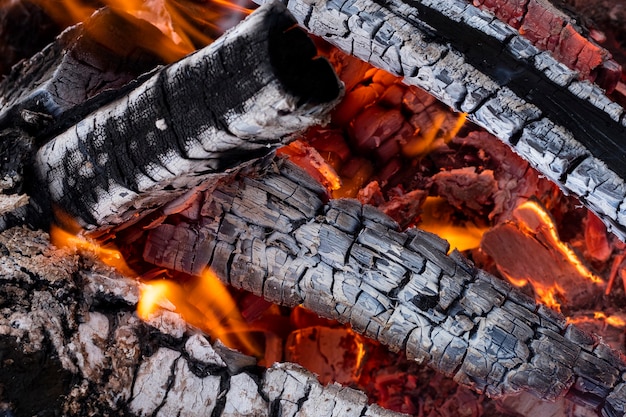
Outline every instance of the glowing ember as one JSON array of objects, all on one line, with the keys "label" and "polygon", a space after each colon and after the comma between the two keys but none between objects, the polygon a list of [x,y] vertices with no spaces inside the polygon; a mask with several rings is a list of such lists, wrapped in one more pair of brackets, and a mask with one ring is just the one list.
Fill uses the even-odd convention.
[{"label": "glowing ember", "polygon": [[241,315],[235,302],[226,288],[210,269],[206,269],[199,277],[189,277],[183,283],[170,280],[154,280],[144,284],[137,310],[139,317],[144,320],[148,321],[162,309],[174,311],[179,314],[186,322],[221,340],[227,346],[241,350],[245,353],[259,357],[261,353],[254,340],[250,337],[251,329]]},{"label": "glowing ember", "polygon": [[301,141],[297,140],[287,146],[280,148],[277,153],[279,155],[288,155],[293,162],[307,171],[310,175],[327,188],[329,192],[336,190],[341,187],[341,181],[331,164],[322,157],[317,150]]},{"label": "glowing ember", "polygon": [[521,204],[513,211],[511,220],[495,227],[484,234],[480,249],[493,258],[499,271],[513,284],[520,287],[530,284],[534,290],[537,300],[557,310],[565,303],[569,307],[589,305],[599,293],[604,281],[592,273],[569,246],[560,240],[552,218],[538,202],[530,200]]},{"label": "glowing ember", "polygon": [[446,143],[456,136],[465,123],[467,115],[466,113],[458,113],[454,122],[450,124],[447,119],[453,113],[437,113],[432,124],[426,128],[423,128],[419,135],[413,140],[407,142],[402,148],[403,153],[409,157],[414,157],[426,155],[439,145],[441,142]]},{"label": "glowing ember", "polygon": [[550,239],[550,242],[574,267],[583,277],[596,284],[603,284],[602,279],[591,273],[587,267],[583,265],[579,258],[571,248],[560,240],[556,228],[549,214],[535,201],[530,200],[518,206],[513,215],[520,220],[520,224],[524,226],[529,233],[536,233],[543,230]]},{"label": "glowing ember", "polygon": [[610,326],[617,328],[626,328],[626,317],[622,314],[613,314],[607,315],[605,312],[595,311],[592,316],[579,316],[574,319],[568,319],[568,323],[579,325],[585,323],[591,323],[595,324],[599,321],[603,322],[605,325]]}]

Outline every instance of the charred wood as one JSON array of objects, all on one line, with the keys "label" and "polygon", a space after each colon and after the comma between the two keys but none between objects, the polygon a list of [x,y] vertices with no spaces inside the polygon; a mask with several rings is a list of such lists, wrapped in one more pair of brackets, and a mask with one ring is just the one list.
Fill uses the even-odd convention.
[{"label": "charred wood", "polygon": [[157,310],[148,324],[138,319],[135,312],[141,283],[119,275],[88,254],[81,255],[52,247],[45,233],[15,228],[0,234],[0,249],[4,255],[0,260],[0,353],[3,359],[0,365],[0,412],[4,415],[43,415],[192,416],[196,415],[235,416],[292,415],[397,417],[401,415],[368,404],[364,394],[335,384],[322,386],[312,374],[294,364],[277,364],[266,370],[255,365],[255,359],[230,350],[219,342],[211,342],[202,334],[190,327],[176,314],[167,310]]},{"label": "charred wood", "polygon": [[31,2],[24,1],[10,2],[4,1],[0,6],[0,74],[8,74],[11,67],[22,59],[29,58],[53,40],[56,35],[61,31],[61,26],[47,14],[42,7]]},{"label": "charred wood", "polygon": [[327,61],[317,57],[314,45],[279,3],[259,9],[243,22],[211,45],[160,71],[123,97],[102,107],[44,145],[36,155],[36,171],[43,184],[48,188],[52,202],[77,219],[82,226],[89,229],[125,223],[164,205],[198,186],[210,188],[209,176],[240,167],[241,163],[267,154],[310,125],[322,123],[342,93],[342,86]]},{"label": "charred wood", "polygon": [[[302,305],[322,316],[350,324],[354,330],[377,340],[419,362],[424,363],[463,384],[495,398],[520,391],[528,391],[543,399],[555,399],[565,395],[607,416],[622,415],[626,410],[626,382],[623,377],[626,364],[623,357],[594,338],[567,324],[564,317],[524,295],[509,284],[473,267],[457,252],[447,256],[448,244],[434,235],[413,228],[401,233],[396,223],[372,207],[362,205],[354,200],[332,200],[325,205],[321,187],[291,163],[278,160],[274,169],[257,178],[248,178],[218,187],[205,198],[200,225],[191,226],[186,223],[160,225],[150,232],[144,254],[146,261],[195,274],[208,265],[228,284],[262,296],[269,301],[288,306]],[[184,256],[190,244],[202,249],[194,259]]]},{"label": "charred wood", "polygon": [[[12,71],[0,84],[0,190],[5,194],[31,192],[38,187],[33,184],[34,175],[31,171],[36,150],[52,136],[64,130],[104,104],[128,92],[134,81],[144,73],[165,62],[163,58],[157,55],[151,41],[167,48],[170,41],[153,26],[130,16],[117,14],[108,9],[102,9],[85,22],[65,31],[52,43],[31,58],[15,66]],[[14,7],[36,7],[28,2],[16,2]]]},{"label": "charred wood", "polygon": [[325,1],[309,2],[291,0],[287,4],[299,23],[308,30],[323,37],[341,49],[403,78],[405,82],[423,88],[456,110],[468,113],[469,118],[506,142],[541,172],[560,186],[564,191],[578,196],[582,202],[599,215],[618,236],[626,239],[626,196],[624,150],[620,138],[626,133],[624,110],[617,104],[610,101],[601,89],[586,81],[579,81],[576,73],[558,61],[549,53],[540,51],[514,29],[494,17],[460,0],[438,1],[380,1],[354,0],[346,2]]}]

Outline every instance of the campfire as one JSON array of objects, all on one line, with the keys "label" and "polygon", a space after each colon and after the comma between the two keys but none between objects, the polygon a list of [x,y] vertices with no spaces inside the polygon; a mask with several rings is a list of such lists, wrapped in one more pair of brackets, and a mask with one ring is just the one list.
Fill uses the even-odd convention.
[{"label": "campfire", "polygon": [[[573,0],[567,13],[544,1],[299,1],[262,4],[176,0],[52,2],[25,0],[0,3],[0,70],[6,75],[0,86],[2,288],[0,292],[0,408],[2,415],[323,415],[388,416],[595,415],[626,415],[626,238],[624,150],[620,140],[626,130],[623,26],[620,6],[600,1],[607,13],[590,12]],[[576,8],[591,20],[577,21]]]}]

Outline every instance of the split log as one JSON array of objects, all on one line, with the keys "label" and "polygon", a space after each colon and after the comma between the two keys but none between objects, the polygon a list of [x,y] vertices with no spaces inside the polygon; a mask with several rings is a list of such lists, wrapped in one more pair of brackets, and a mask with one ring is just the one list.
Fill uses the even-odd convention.
[{"label": "split log", "polygon": [[157,310],[147,325],[134,314],[141,283],[118,275],[89,254],[81,255],[52,247],[45,233],[15,228],[0,234],[0,249],[4,256],[0,260],[0,404],[0,414],[7,416],[42,415],[195,416],[200,415],[227,416],[308,415],[312,416],[401,417],[375,405],[369,406],[363,393],[334,384],[322,387],[313,374],[293,364],[277,364],[266,370],[255,366],[255,359],[230,350],[218,342],[210,343],[205,336],[187,325],[177,314],[166,310]]},{"label": "split log", "polygon": [[144,252],[145,261],[195,274],[208,266],[226,283],[264,297],[268,301],[291,307],[301,305],[322,316],[350,324],[353,329],[437,370],[463,384],[494,398],[527,390],[542,399],[555,399],[565,395],[605,416],[623,415],[626,411],[626,362],[623,357],[595,338],[566,323],[565,318],[523,294],[509,284],[473,267],[457,251],[448,256],[448,243],[429,233],[416,229],[401,232],[396,223],[371,206],[363,206],[355,200],[332,200],[324,205],[322,187],[290,162],[278,159],[265,175],[257,178],[245,177],[207,193],[201,212],[200,224],[182,221],[177,224],[161,224],[150,232]]},{"label": "split log", "polygon": [[[128,15],[123,16],[108,9],[101,9],[86,21],[65,31],[52,43],[31,58],[15,66],[12,71],[0,84],[0,175],[2,179],[0,189],[5,194],[26,192],[36,188],[32,183],[34,175],[30,172],[35,151],[52,136],[61,132],[104,104],[126,93],[141,75],[164,63],[165,57],[159,56],[155,44],[166,50],[174,50],[173,43],[151,24]],[[18,2],[14,7],[28,7],[29,2]]]},{"label": "split log", "polygon": [[36,155],[36,170],[42,183],[49,190],[51,202],[61,207],[87,229],[130,222],[164,205],[198,186],[211,188],[210,176],[241,167],[243,162],[266,155],[273,149],[293,139],[294,134],[314,124],[322,123],[342,93],[342,87],[327,60],[317,57],[314,45],[281,5],[277,3],[260,8],[238,26],[209,46],[158,72],[125,96],[102,107],[44,145]]},{"label": "split log", "polygon": [[347,2],[288,0],[286,5],[302,26],[345,51],[403,78],[406,83],[419,86],[456,110],[468,113],[468,118],[506,142],[541,172],[560,186],[564,191],[578,196],[584,204],[601,217],[608,227],[622,239],[626,239],[626,165],[624,161],[625,150],[621,139],[626,133],[626,119],[623,108],[609,100],[601,89],[586,81],[577,81],[577,74],[552,57],[550,53],[540,51],[514,29],[498,20],[492,15],[459,0],[434,1],[428,0],[400,1],[351,0]]}]

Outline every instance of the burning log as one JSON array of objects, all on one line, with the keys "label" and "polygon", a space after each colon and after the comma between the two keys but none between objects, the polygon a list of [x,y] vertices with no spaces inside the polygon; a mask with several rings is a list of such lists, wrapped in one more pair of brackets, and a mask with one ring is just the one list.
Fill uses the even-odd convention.
[{"label": "burning log", "polygon": [[[300,82],[281,72],[274,55],[284,40],[291,52],[304,44],[281,16],[268,24],[256,15],[251,20],[271,29],[262,42],[269,52],[269,62],[261,60],[260,68],[278,79],[279,87],[264,96],[266,85],[259,82],[262,100],[253,92],[249,102],[263,115],[267,100],[281,102],[286,95],[303,114],[306,122],[277,112],[267,118],[279,124],[259,144],[233,134],[233,126],[242,124],[239,112],[231,119],[219,117],[240,105],[202,112],[188,102],[189,96],[205,100],[205,95],[177,82],[191,74],[191,79],[205,71],[198,54],[155,75],[119,101],[108,104],[71,129],[56,137],[39,152],[37,162],[43,181],[51,185],[54,202],[91,228],[123,223],[123,227],[177,197],[162,213],[182,212],[171,224],[161,217],[141,225],[150,230],[143,258],[149,262],[197,275],[210,265],[226,282],[287,306],[302,304],[320,314],[337,319],[476,390],[498,397],[526,389],[547,400],[565,395],[609,416],[625,413],[624,359],[555,314],[482,271],[477,271],[457,253],[447,256],[447,243],[420,230],[399,231],[399,226],[376,210],[351,200],[325,202],[324,191],[307,176],[280,159],[264,167],[265,171],[233,179],[248,159],[266,155],[269,149],[291,138],[291,132],[321,119],[339,92],[334,75],[323,73],[319,83],[333,87],[299,89]],[[192,394],[182,387],[196,387],[216,408],[237,411],[267,407],[267,401],[248,396],[240,385],[249,386],[255,393],[259,386],[249,382],[259,378],[260,371],[240,372],[251,362],[238,356],[231,360],[237,369],[224,378],[225,366],[208,361],[198,363],[181,328],[168,313],[153,319],[168,336],[149,345],[143,366],[116,358],[122,366],[113,365],[112,378],[104,361],[110,348],[128,353],[131,348],[110,342],[93,350],[100,342],[94,334],[116,334],[96,312],[108,313],[112,296],[88,295],[98,300],[77,314],[85,322],[75,345],[86,346],[74,357],[56,338],[52,342],[66,369],[105,381],[116,402],[134,413],[178,413]],[[367,126],[353,134],[372,147],[389,132]],[[241,35],[241,26],[218,43],[215,61],[223,63],[224,54]],[[115,295],[112,302],[123,324],[134,302]],[[503,124],[500,118],[495,128],[523,139],[522,124]],[[302,402],[291,398],[281,402],[266,392],[272,402],[271,411]],[[173,372],[151,382],[149,374],[164,363]],[[71,395],[82,400],[94,390],[87,381]],[[204,201],[186,200],[186,193],[207,189]],[[475,102],[474,117],[493,111],[487,104]],[[315,55],[305,50],[299,65],[306,69]],[[306,101],[322,104],[311,120]],[[502,94],[490,91],[478,101],[502,99]],[[218,365],[210,381],[195,377]],[[121,376],[138,388],[117,388]],[[76,414],[84,413],[78,400],[67,409]],[[453,179],[441,174],[436,180],[442,188]],[[186,211],[198,208],[194,223],[185,218]],[[250,130],[246,116],[243,132],[258,135],[262,128]],[[157,155],[141,154],[156,141]],[[109,394],[101,394],[101,403],[113,408]],[[310,399],[317,388],[297,389]],[[139,140],[125,140],[127,132],[139,132]],[[247,80],[239,62],[232,72]],[[212,146],[226,143],[228,149],[207,148],[206,137]],[[530,119],[540,113],[526,105]],[[136,124],[131,116],[133,112],[143,115]],[[319,72],[303,73],[308,81]],[[148,103],[147,98],[163,104],[164,108]],[[358,411],[363,408],[362,396],[356,402]],[[447,88],[445,93],[453,97],[455,88]],[[130,369],[137,370],[135,379],[129,378]],[[143,326],[140,334],[150,333],[152,329]],[[183,368],[188,356],[193,367]],[[228,394],[219,390],[230,383]],[[204,116],[214,123],[207,127]],[[457,106],[468,104],[464,97]],[[143,393],[155,394],[145,400]]]},{"label": "burning log", "polygon": [[324,59],[317,59],[314,45],[285,13],[283,5],[272,5],[259,10],[230,32],[208,47],[158,72],[124,96],[102,107],[41,147],[36,156],[37,174],[49,190],[52,203],[61,207],[87,229],[129,222],[158,208],[201,185],[205,189],[211,186],[208,177],[241,166],[242,162],[262,156],[293,138],[293,134],[313,124],[322,123],[341,94],[342,88],[331,67]]},{"label": "burning log", "polygon": [[216,416],[267,415],[274,413],[289,417],[298,412],[319,416],[334,415],[395,417],[400,415],[368,404],[365,394],[337,385],[322,386],[312,374],[293,364],[277,364],[266,370],[255,366],[255,359],[229,349],[219,343],[211,343],[174,313],[166,310],[155,313],[149,325],[137,318],[135,311],[141,288],[138,281],[119,275],[90,254],[81,255],[51,247],[46,233],[15,228],[0,234],[0,249],[4,255],[0,262],[0,353],[3,359],[0,365],[1,411],[2,415],[28,415],[59,414],[71,416],[100,415],[212,415]]},{"label": "burning log", "polygon": [[[555,399],[565,395],[608,416],[622,415],[626,410],[626,380],[622,377],[626,364],[624,358],[604,344],[567,323],[564,317],[524,295],[510,285],[482,271],[474,269],[458,252],[447,256],[448,244],[434,235],[417,229],[400,232],[395,222],[370,206],[363,206],[355,200],[341,199],[324,204],[322,187],[289,162],[277,160],[264,176],[256,178],[247,177],[218,187],[206,195],[201,210],[201,224],[193,228],[185,222],[158,225],[149,234],[143,257],[151,263],[195,274],[208,265],[225,282],[279,304],[293,307],[300,304],[322,316],[350,324],[354,330],[384,343],[392,350],[405,352],[408,357],[432,367],[462,384],[495,397],[528,390],[543,399]],[[185,255],[189,247],[202,248],[194,258]]]},{"label": "burning log", "polygon": [[541,172],[556,183],[565,191],[573,194],[602,218],[609,228],[622,239],[626,238],[626,175],[622,158],[624,151],[620,139],[626,132],[623,108],[608,99],[602,90],[588,82],[577,80],[577,74],[545,52],[540,51],[514,29],[490,15],[460,0],[439,1],[383,2],[356,0],[345,2],[324,1],[308,2],[293,0],[286,4],[302,26],[343,50],[401,77],[406,83],[419,86],[458,111],[467,112],[468,118],[506,142]]}]

